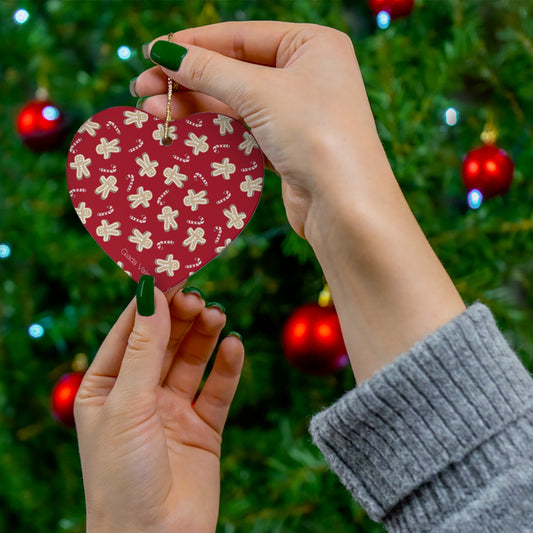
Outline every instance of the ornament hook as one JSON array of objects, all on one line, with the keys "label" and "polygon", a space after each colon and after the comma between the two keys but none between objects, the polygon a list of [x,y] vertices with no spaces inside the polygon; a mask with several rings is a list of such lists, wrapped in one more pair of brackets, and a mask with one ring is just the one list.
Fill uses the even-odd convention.
[{"label": "ornament hook", "polygon": [[[172,144],[172,139],[169,135],[169,124],[172,119],[171,108],[171,102],[173,91],[178,89],[178,84],[168,77],[167,94],[167,100],[166,115],[164,127],[164,133],[163,138],[161,141],[163,145],[168,146]],[[173,33],[168,33],[168,41],[172,41]]]}]

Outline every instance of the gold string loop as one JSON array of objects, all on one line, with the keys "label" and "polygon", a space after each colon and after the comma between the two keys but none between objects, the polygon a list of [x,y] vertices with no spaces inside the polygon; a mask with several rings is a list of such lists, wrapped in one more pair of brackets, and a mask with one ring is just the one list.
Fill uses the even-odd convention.
[{"label": "gold string loop", "polygon": [[[171,102],[173,91],[178,89],[178,84],[169,77],[167,84],[167,101],[166,114],[163,139],[161,141],[163,145],[168,146],[172,144],[172,139],[169,135],[169,124],[172,119],[171,108]],[[168,33],[168,41],[172,41],[173,35],[172,33]]]}]

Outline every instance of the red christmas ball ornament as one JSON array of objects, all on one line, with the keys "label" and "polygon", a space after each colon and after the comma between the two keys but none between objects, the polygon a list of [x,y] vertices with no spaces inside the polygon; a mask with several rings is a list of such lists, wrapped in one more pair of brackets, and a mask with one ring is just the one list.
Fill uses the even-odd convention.
[{"label": "red christmas ball ornament", "polygon": [[53,388],[51,396],[51,405],[54,416],[65,425],[74,426],[74,401],[84,375],[82,372],[72,372],[62,376]]},{"label": "red christmas ball ornament", "polygon": [[17,117],[16,126],[18,134],[26,146],[35,151],[44,151],[51,150],[58,147],[64,139],[66,131],[66,122],[64,116],[56,105],[48,99],[37,99],[31,101],[23,107]]},{"label": "red christmas ball ornament", "polygon": [[307,373],[320,375],[331,374],[346,366],[348,362],[348,358],[337,314],[333,306],[322,307],[317,304],[307,304],[294,311],[288,319],[283,329],[282,336],[282,345],[287,358],[293,366]]},{"label": "red christmas ball ornament", "polygon": [[462,165],[462,177],[464,185],[469,192],[475,189],[479,190],[484,198],[488,198],[506,193],[510,186],[513,178],[514,164],[512,160],[505,151],[492,144],[487,144],[470,151],[465,158]]},{"label": "red christmas ball ornament", "polygon": [[398,18],[410,15],[414,7],[415,0],[369,0],[369,7],[376,17],[381,12],[387,12],[392,20]]}]

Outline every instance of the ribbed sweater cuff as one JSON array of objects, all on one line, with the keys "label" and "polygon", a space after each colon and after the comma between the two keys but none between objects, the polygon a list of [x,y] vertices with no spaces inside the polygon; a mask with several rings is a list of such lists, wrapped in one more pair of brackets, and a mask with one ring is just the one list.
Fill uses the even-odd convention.
[{"label": "ribbed sweater cuff", "polygon": [[[496,472],[502,446],[506,446],[505,428],[511,425],[521,426],[521,417],[533,408],[533,388],[530,376],[502,336],[488,308],[478,303],[413,347],[367,381],[346,394],[332,406],[312,418],[310,429],[314,442],[321,449],[332,469],[374,520],[389,521],[393,515],[403,514],[401,520],[406,521],[404,531],[409,530],[423,514],[427,525],[431,520],[431,514],[451,512],[444,507],[462,491],[467,491],[473,475],[480,484]],[[416,509],[423,503],[426,509]]]}]

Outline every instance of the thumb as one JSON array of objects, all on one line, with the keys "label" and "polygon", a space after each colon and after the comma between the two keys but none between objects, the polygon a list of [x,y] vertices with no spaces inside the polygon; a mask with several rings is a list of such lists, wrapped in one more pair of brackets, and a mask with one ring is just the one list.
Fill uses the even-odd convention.
[{"label": "thumb", "polygon": [[251,114],[250,105],[258,95],[257,89],[261,86],[268,87],[264,76],[268,76],[269,70],[264,67],[228,57],[214,51],[190,44],[184,46],[164,40],[157,40],[152,45],[149,54],[150,59],[161,66],[164,73],[181,85],[193,91],[197,91],[215,98],[234,109],[243,119]]},{"label": "thumb", "polygon": [[170,314],[166,297],[160,290],[154,287],[154,277],[143,275],[139,281],[136,299],[137,307],[134,325],[129,337],[128,342],[117,378],[115,388],[123,392],[127,391],[146,392],[153,391],[159,382],[164,358],[170,335]]}]

